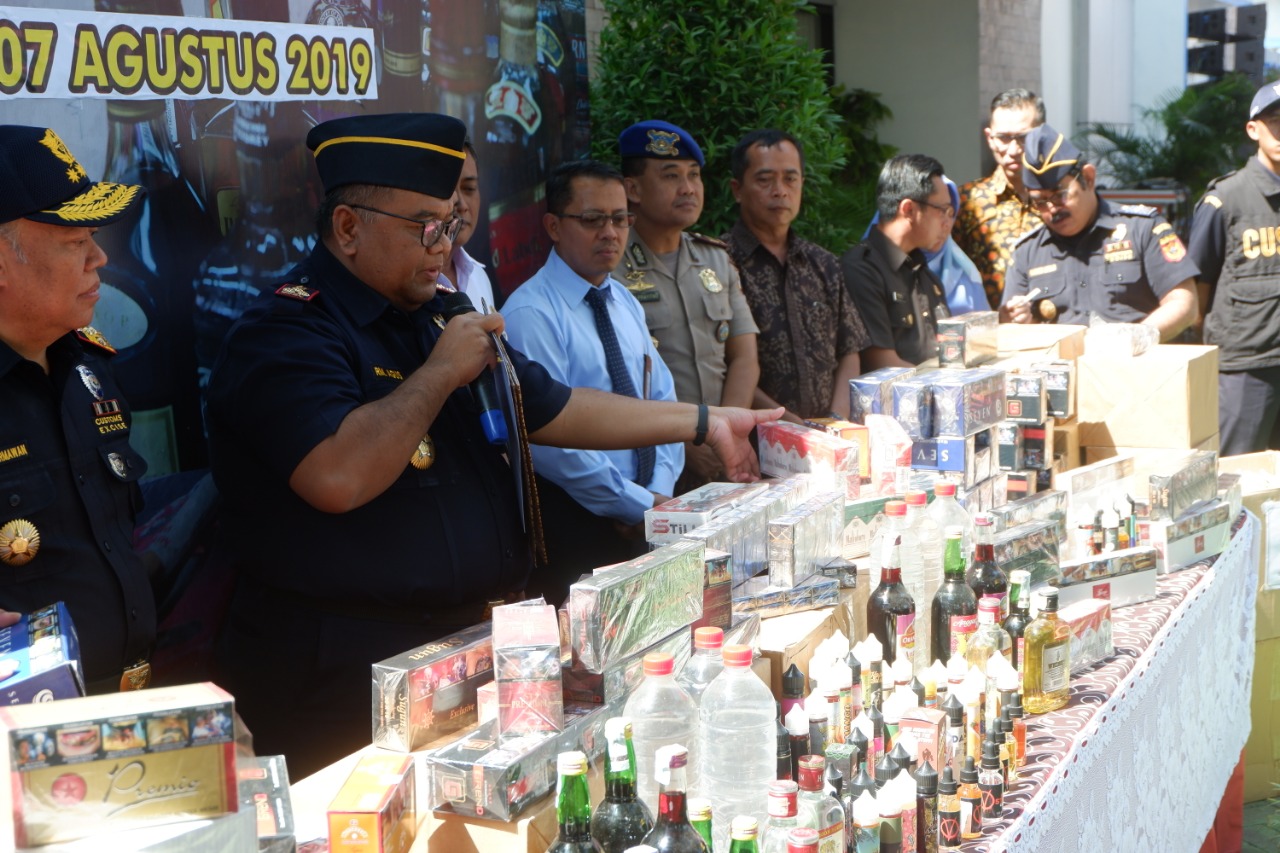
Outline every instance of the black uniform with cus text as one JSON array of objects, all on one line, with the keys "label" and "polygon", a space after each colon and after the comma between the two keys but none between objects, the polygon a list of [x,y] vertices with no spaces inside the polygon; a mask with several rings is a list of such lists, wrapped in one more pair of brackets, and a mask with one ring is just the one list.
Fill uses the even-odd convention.
[{"label": "black uniform with cus text", "polygon": [[115,351],[91,328],[61,337],[47,349],[49,373],[0,342],[0,528],[0,608],[25,613],[63,599],[77,631],[86,680],[92,693],[119,689],[123,670],[148,657],[155,639],[156,617],[153,593],[144,567],[132,544],[135,517],[142,504],[137,481],[146,471],[146,462],[129,446],[130,412],[112,376],[107,358]]},{"label": "black uniform with cus text", "polygon": [[1198,272],[1175,231],[1153,208],[1139,205],[1112,206],[1104,199],[1099,197],[1096,220],[1077,235],[1062,238],[1043,225],[1023,236],[1016,245],[1013,264],[1006,276],[1003,304],[1038,288],[1040,292],[1033,301],[1033,321],[1088,325],[1092,313],[1109,322],[1138,323],[1159,307],[1161,298]]},{"label": "black uniform with cus text", "polygon": [[[444,324],[440,297],[410,314],[400,310],[352,274],[321,243],[282,289],[254,304],[228,336],[210,383],[208,414],[213,475],[224,498],[222,532],[233,549],[239,577],[220,652],[220,664],[261,753],[284,751],[298,774],[309,772],[370,742],[370,664],[483,619],[485,603],[523,589],[531,562],[512,474],[500,448],[487,444],[468,388],[455,389],[423,439],[432,461],[423,469],[410,464],[387,490],[360,508],[328,515],[305,503],[288,485],[296,466],[358,406],[385,397],[427,360]],[[528,430],[535,431],[559,414],[571,393],[536,364],[511,351],[523,389]]]}]

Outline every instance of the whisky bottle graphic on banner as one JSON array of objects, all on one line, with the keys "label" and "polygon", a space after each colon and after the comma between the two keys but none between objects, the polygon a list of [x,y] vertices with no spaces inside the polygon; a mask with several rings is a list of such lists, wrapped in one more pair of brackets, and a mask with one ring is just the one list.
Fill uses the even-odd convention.
[{"label": "whisky bottle graphic on banner", "polygon": [[537,62],[536,0],[501,0],[499,59],[494,78],[485,95],[486,147],[481,164],[485,185],[493,188],[489,209],[491,258],[502,293],[507,294],[534,274],[546,258],[550,246],[541,224],[545,194],[545,179],[548,170],[544,94]]},{"label": "whisky bottle graphic on banner", "polygon": [[568,119],[573,127],[573,147],[566,149],[566,154],[578,159],[589,157],[591,132],[590,123],[589,76],[586,29],[585,0],[561,0],[560,9],[569,41],[568,47],[573,66],[575,81],[573,92],[575,100],[567,107],[573,111]]},{"label": "whisky bottle graphic on banner", "polygon": [[312,213],[317,203],[309,189],[307,151],[300,143],[308,128],[299,102],[237,101],[234,130],[239,178],[239,215],[232,232],[208,255],[195,278],[195,343],[201,390],[205,387],[224,336],[243,311],[265,288],[277,282],[309,253],[315,241]]},{"label": "whisky bottle graphic on banner", "polygon": [[574,62],[569,52],[569,38],[561,16],[558,0],[538,0],[536,33],[538,62],[547,104],[544,120],[547,124],[548,163],[552,166],[569,159],[573,150],[573,135],[572,112],[574,104],[576,82]]},{"label": "whisky bottle graphic on banner", "polygon": [[[130,442],[147,460],[150,474],[166,474],[207,464],[194,375],[190,292],[183,286],[216,236],[198,193],[182,174],[165,100],[116,100],[107,103],[107,157],[104,180],[144,186],[146,194],[133,213],[124,221],[97,232],[96,239],[109,257],[100,274],[102,285],[93,324],[118,351],[112,367],[134,411]],[[94,7],[101,12],[182,15],[178,0],[134,0],[123,2],[98,1]]]},{"label": "whisky bottle graphic on banner", "polygon": [[[377,19],[362,0],[315,0],[305,19],[305,24],[338,27],[352,27],[367,28],[374,31],[374,44],[377,45]],[[364,102],[323,98],[309,103],[308,108],[316,123],[364,111],[377,112]],[[380,89],[383,79],[382,50],[375,50],[376,78]]]},{"label": "whisky bottle graphic on banner", "polygon": [[377,112],[406,111],[434,111],[423,96],[428,80],[423,76],[424,64],[430,52],[430,14],[428,0],[376,0],[378,40],[382,71],[378,92]]}]

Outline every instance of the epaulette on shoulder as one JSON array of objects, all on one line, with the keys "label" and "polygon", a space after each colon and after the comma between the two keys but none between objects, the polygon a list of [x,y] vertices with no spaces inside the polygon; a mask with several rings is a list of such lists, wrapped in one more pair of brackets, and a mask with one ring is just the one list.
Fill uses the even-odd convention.
[{"label": "epaulette on shoulder", "polygon": [[1139,204],[1129,204],[1125,205],[1121,205],[1117,208],[1118,212],[1129,215],[1142,216],[1148,218],[1155,217],[1159,213],[1158,209],[1152,206]]},{"label": "epaulette on shoulder", "polygon": [[717,238],[695,232],[687,232],[692,240],[695,242],[712,246],[728,252],[729,248],[727,243]]},{"label": "epaulette on shoulder", "polygon": [[102,334],[92,326],[86,326],[79,329],[75,332],[76,337],[81,341],[112,355],[116,354],[117,350],[111,346]]},{"label": "epaulette on shoulder", "polygon": [[1200,204],[1208,204],[1216,209],[1220,209],[1223,203],[1218,196],[1208,192],[1201,199]]},{"label": "epaulette on shoulder", "polygon": [[1239,173],[1239,170],[1233,170],[1233,171],[1214,178],[1209,181],[1205,188],[1206,193],[1210,193],[1219,185],[1225,181],[1235,176]]},{"label": "epaulette on shoulder", "polygon": [[319,290],[307,287],[300,284],[290,282],[284,284],[275,290],[275,295],[303,302],[310,302],[319,296]]},{"label": "epaulette on shoulder", "polygon": [[1041,232],[1044,228],[1043,222],[1033,227],[1019,237],[1017,239],[1014,244],[1015,247],[1020,245]]}]

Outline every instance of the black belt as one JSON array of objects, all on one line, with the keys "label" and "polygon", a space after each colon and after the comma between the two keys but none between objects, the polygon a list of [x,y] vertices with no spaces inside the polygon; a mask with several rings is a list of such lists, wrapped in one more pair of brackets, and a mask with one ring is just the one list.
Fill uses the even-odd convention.
[{"label": "black belt", "polygon": [[298,606],[323,614],[379,622],[407,625],[422,625],[436,623],[470,625],[491,619],[493,607],[522,600],[523,593],[511,593],[501,598],[475,602],[468,602],[444,608],[410,607],[334,599],[250,583],[249,587],[263,595],[293,606]]}]

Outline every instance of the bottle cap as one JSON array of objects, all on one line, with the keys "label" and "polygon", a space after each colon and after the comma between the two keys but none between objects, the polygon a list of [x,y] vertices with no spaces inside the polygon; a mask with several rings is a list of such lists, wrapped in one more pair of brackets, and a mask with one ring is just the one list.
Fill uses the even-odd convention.
[{"label": "bottle cap", "polygon": [[768,813],[770,817],[792,818],[797,815],[797,807],[798,787],[794,781],[785,780],[770,784],[768,791]]},{"label": "bottle cap", "polygon": [[901,740],[898,741],[888,755],[896,764],[899,769],[907,769],[912,761],[909,753],[905,748]]},{"label": "bottle cap", "polygon": [[559,754],[557,760],[557,770],[560,776],[568,776],[585,775],[587,771],[587,760],[585,754],[580,751],[567,751]]},{"label": "bottle cap", "polygon": [[905,503],[910,506],[923,506],[927,504],[927,496],[925,492],[921,490],[910,490],[905,493]]},{"label": "bottle cap", "polygon": [[973,755],[966,756],[964,765],[960,773],[960,782],[963,784],[976,783],[978,780],[978,773],[974,762]]},{"label": "bottle cap", "polygon": [[804,674],[793,662],[784,673],[782,679],[783,696],[787,698],[802,698],[805,692],[806,680]]},{"label": "bottle cap", "polygon": [[668,653],[650,653],[643,658],[643,671],[646,676],[662,676],[672,674],[674,667],[674,657]]},{"label": "bottle cap", "polygon": [[845,663],[852,673],[852,677],[855,681],[860,678],[861,670],[861,663],[852,650],[845,656]]},{"label": "bottle cap", "polygon": [[632,721],[630,717],[622,716],[617,716],[607,719],[605,725],[605,738],[607,742],[611,742],[632,736]]},{"label": "bottle cap", "polygon": [[722,654],[725,667],[742,668],[751,666],[753,655],[751,647],[747,645],[732,645],[723,647]]},{"label": "bottle cap", "polygon": [[1006,706],[1009,712],[1011,718],[1016,719],[1024,716],[1021,694],[1019,693],[1014,695],[1013,700]]},{"label": "bottle cap", "polygon": [[687,815],[690,821],[705,821],[712,819],[712,802],[705,798],[694,797],[687,800]]},{"label": "bottle cap", "polygon": [[975,515],[973,520],[976,527],[989,527],[993,525],[993,521],[991,515],[985,512],[980,512]]},{"label": "bottle cap", "polygon": [[1058,608],[1058,591],[1056,587],[1048,586],[1039,591],[1041,603],[1039,608],[1041,612],[1057,612]]},{"label": "bottle cap", "polygon": [[900,768],[897,762],[890,753],[884,753],[875,766],[875,778],[877,789],[883,788],[890,778],[896,774]]},{"label": "bottle cap", "polygon": [[1000,768],[999,745],[993,741],[988,740],[983,743],[982,767],[986,769]]},{"label": "bottle cap", "polygon": [[1002,707],[999,721],[999,725],[1002,733],[1011,733],[1013,730],[1013,722],[1010,707],[1006,705]]},{"label": "bottle cap", "polygon": [[928,760],[926,759],[917,770],[914,775],[918,788],[918,795],[931,796],[937,793],[939,777],[936,771]]},{"label": "bottle cap", "polygon": [[739,815],[734,817],[731,823],[730,836],[732,840],[742,840],[747,841],[756,839],[758,832],[758,823],[755,817],[744,815]]},{"label": "bottle cap", "polygon": [[899,500],[890,500],[885,505],[885,512],[887,516],[905,516],[906,512],[906,502]]},{"label": "bottle cap", "polygon": [[934,490],[936,496],[954,496],[956,492],[956,484],[951,481],[939,478],[935,483]]},{"label": "bottle cap", "polygon": [[963,721],[964,711],[963,704],[957,695],[953,692],[949,691],[947,697],[940,706],[941,710],[947,714],[949,723],[953,725],[960,725]]},{"label": "bottle cap", "polygon": [[1000,599],[995,596],[983,596],[978,603],[979,614],[996,615],[1000,610]]},{"label": "bottle cap", "polygon": [[813,853],[818,850],[819,835],[816,829],[798,827],[790,829],[787,838],[787,845],[788,853]]},{"label": "bottle cap", "polygon": [[1021,588],[1030,584],[1030,571],[1023,569],[1014,569],[1009,576],[1010,582],[1019,584]]},{"label": "bottle cap", "polygon": [[694,647],[709,649],[720,648],[723,644],[724,635],[722,629],[717,627],[701,627],[694,630]]},{"label": "bottle cap", "polygon": [[688,751],[685,746],[678,744],[670,744],[659,747],[655,750],[655,765],[659,772],[665,769],[678,769],[688,766]]},{"label": "bottle cap", "polygon": [[958,790],[958,784],[954,778],[952,768],[948,764],[944,769],[938,784],[938,791],[940,795],[954,795]]},{"label": "bottle cap", "polygon": [[825,767],[825,757],[820,755],[806,755],[799,758],[798,765],[799,774],[798,785],[801,790],[810,791],[818,791],[822,789]]}]

